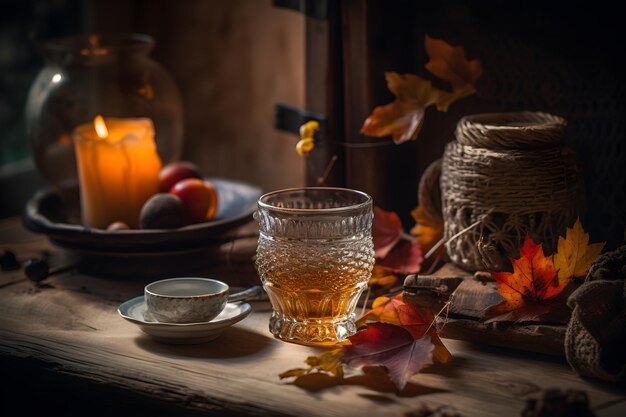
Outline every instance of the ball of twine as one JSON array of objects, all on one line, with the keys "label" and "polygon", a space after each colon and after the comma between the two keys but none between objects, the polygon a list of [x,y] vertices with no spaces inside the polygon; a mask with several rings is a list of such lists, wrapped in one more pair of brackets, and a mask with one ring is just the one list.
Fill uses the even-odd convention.
[{"label": "ball of twine", "polygon": [[491,149],[531,149],[552,146],[561,142],[566,128],[566,121],[561,117],[541,112],[526,112],[494,113],[489,113],[466,116],[459,121],[455,134],[457,140],[460,144]]},{"label": "ball of twine", "polygon": [[[486,120],[483,114],[466,118],[461,121],[464,127],[457,128],[457,135],[485,129],[487,133],[477,142],[474,137],[457,136],[458,141],[448,144],[443,157],[441,183],[444,222],[446,239],[459,234],[446,245],[451,260],[463,267],[472,270],[501,270],[508,264],[507,257],[515,255],[526,235],[530,235],[536,242],[543,243],[546,250],[554,249],[559,234],[574,221],[577,213],[579,180],[575,154],[572,149],[561,146],[544,147],[548,143],[558,143],[562,132],[549,123],[527,126],[530,138],[525,139],[518,129],[508,129],[515,116],[507,112],[503,117],[505,130],[500,128],[493,114],[487,115],[492,125],[478,123],[480,127],[470,126],[473,119]],[[528,150],[522,149],[532,143],[544,145]],[[518,119],[525,118],[529,112],[522,112]],[[498,134],[491,135],[491,125]],[[510,146],[506,149],[501,145],[506,143]],[[513,143],[518,144],[516,149],[511,148]],[[466,143],[481,144],[481,146],[471,145]],[[557,116],[548,115],[550,120]],[[538,134],[544,128],[544,134]]]}]

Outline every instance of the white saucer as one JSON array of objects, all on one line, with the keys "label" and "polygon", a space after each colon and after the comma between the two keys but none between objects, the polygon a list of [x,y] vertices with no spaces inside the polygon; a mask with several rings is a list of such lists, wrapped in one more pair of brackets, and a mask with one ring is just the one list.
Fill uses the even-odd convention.
[{"label": "white saucer", "polygon": [[144,295],[126,301],[119,306],[118,311],[121,317],[139,326],[141,330],[160,342],[172,344],[195,344],[208,342],[216,338],[227,328],[240,321],[249,315],[252,309],[251,305],[247,303],[228,303],[224,309],[219,315],[209,322],[176,324],[172,323],[162,323],[153,318],[147,310]]}]

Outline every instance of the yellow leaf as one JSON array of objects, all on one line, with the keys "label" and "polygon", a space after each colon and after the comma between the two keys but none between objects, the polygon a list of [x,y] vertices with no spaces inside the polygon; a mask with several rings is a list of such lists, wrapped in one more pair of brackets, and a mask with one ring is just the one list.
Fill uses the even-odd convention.
[{"label": "yellow leaf", "polygon": [[309,371],[308,369],[298,368],[294,369],[292,369],[279,374],[279,378],[282,379],[292,377],[299,377],[307,374]]},{"label": "yellow leaf", "polygon": [[389,297],[383,297],[385,296],[381,297],[377,297],[373,302],[372,305],[372,309],[373,309],[377,308],[386,304],[391,300]]},{"label": "yellow leaf", "polygon": [[418,206],[410,213],[416,222],[416,224],[411,230],[410,234],[417,237],[417,241],[421,245],[424,252],[428,252],[443,236],[444,226],[442,222],[429,216],[421,206]]},{"label": "yellow leaf", "polygon": [[371,322],[380,322],[397,325],[401,325],[400,319],[398,314],[397,307],[404,304],[401,293],[399,295],[393,298],[383,296],[375,298],[372,304],[372,309],[368,311],[365,315],[359,318],[356,323],[357,326],[361,326]]},{"label": "yellow leaf", "polygon": [[368,282],[368,286],[373,287],[375,286],[387,288],[393,286],[398,280],[397,275],[390,274],[379,277],[372,276]]},{"label": "yellow leaf", "polygon": [[377,287],[388,288],[396,284],[398,277],[394,274],[386,269],[380,266],[375,264],[373,269],[372,274],[368,282],[368,287]]},{"label": "yellow leaf", "polygon": [[344,350],[341,348],[328,351],[316,356],[309,356],[305,361],[311,368],[311,370],[315,370],[329,372],[338,377],[343,377],[343,369],[341,364],[341,360]]},{"label": "yellow leaf", "polygon": [[586,275],[592,263],[597,259],[605,244],[606,243],[599,243],[589,244],[589,235],[584,231],[579,218],[572,228],[567,228],[565,238],[559,237],[557,252],[554,257],[555,268],[557,268],[559,281],[569,280],[573,277],[582,277]]},{"label": "yellow leaf", "polygon": [[288,370],[278,375],[280,379],[295,377],[297,381],[300,378],[313,373],[313,371],[322,372],[327,372],[332,374],[337,378],[342,379],[344,375],[343,368],[341,361],[344,351],[343,347],[324,352],[319,355],[307,357],[306,361],[305,361],[309,368],[299,368]]}]

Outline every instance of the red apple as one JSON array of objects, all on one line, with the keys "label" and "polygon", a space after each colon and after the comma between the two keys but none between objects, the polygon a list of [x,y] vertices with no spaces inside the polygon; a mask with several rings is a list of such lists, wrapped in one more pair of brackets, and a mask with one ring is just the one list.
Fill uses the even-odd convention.
[{"label": "red apple", "polygon": [[196,178],[201,179],[198,167],[193,163],[185,161],[177,161],[169,164],[162,168],[159,174],[159,178],[160,188],[162,192],[168,192],[175,184],[184,179],[191,178]]},{"label": "red apple", "polygon": [[171,188],[170,193],[178,197],[183,203],[185,207],[187,221],[190,223],[199,223],[209,220],[214,216],[217,209],[217,194],[212,184],[195,178],[189,178],[178,182]]}]

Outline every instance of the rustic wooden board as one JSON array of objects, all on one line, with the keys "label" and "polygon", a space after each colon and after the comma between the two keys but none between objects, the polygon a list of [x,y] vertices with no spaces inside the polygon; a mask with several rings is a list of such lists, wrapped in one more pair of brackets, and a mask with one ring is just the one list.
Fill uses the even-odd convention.
[{"label": "rustic wooden board", "polygon": [[509,325],[505,323],[495,323],[485,324],[474,320],[449,318],[441,330],[441,337],[509,348],[564,357],[564,340],[566,327],[564,326],[538,324],[534,325]]},{"label": "rustic wooden board", "polygon": [[[496,282],[477,279],[471,274],[451,264],[447,264],[433,275],[425,276],[409,276],[405,281],[405,300],[437,311],[446,301],[451,300],[448,319],[442,329],[442,337],[489,345],[564,357],[565,325],[531,324],[527,325],[503,323],[491,323],[487,324],[479,322],[487,308],[504,300],[497,291]],[[428,291],[429,288],[445,288],[444,292]]]},{"label": "rustic wooden board", "polygon": [[[74,273],[52,277],[47,288],[37,288],[23,278],[22,271],[0,273],[1,282],[12,284],[0,287],[0,356],[6,359],[30,359],[60,373],[74,377],[83,384],[97,383],[194,410],[208,411],[216,415],[294,416],[400,416],[422,404],[433,406],[452,404],[467,417],[518,416],[526,398],[544,388],[555,387],[587,390],[594,406],[626,404],[626,393],[610,387],[589,383],[577,377],[562,360],[492,348],[487,349],[458,341],[444,340],[454,357],[449,365],[431,367],[411,379],[411,389],[401,397],[379,388],[356,385],[338,386],[317,392],[309,392],[278,378],[280,371],[302,366],[307,355],[320,352],[312,348],[285,343],[272,338],[268,330],[269,306],[265,303],[255,303],[252,315],[226,332],[213,343],[194,346],[172,346],[156,343],[143,334],[133,325],[119,318],[115,310],[121,301],[141,293],[143,282],[110,280]],[[11,247],[20,255],[47,250],[56,251],[43,238],[30,235],[21,229],[18,222],[2,222],[0,226],[0,251]],[[606,407],[597,411],[598,417],[609,417]],[[216,278],[228,273],[228,268],[222,266]],[[72,398],[69,392],[58,393]]]}]

